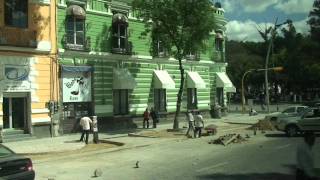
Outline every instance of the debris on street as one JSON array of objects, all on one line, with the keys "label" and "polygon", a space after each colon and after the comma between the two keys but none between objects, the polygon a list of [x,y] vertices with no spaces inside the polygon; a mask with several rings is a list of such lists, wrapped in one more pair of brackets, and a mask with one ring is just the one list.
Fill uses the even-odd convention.
[{"label": "debris on street", "polygon": [[256,130],[267,131],[271,131],[275,130],[275,128],[272,123],[268,120],[260,120],[255,124],[254,124],[250,127],[248,128],[251,130]]},{"label": "debris on street", "polygon": [[218,138],[214,140],[209,141],[209,144],[221,144],[225,146],[231,143],[243,143],[241,142],[247,141],[247,139],[243,137],[239,134],[227,134],[222,136],[221,136]]}]

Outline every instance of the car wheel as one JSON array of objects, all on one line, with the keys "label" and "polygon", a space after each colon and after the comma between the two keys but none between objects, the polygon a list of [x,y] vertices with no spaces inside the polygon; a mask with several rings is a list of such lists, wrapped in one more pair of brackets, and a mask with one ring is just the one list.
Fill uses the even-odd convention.
[{"label": "car wheel", "polygon": [[289,137],[293,137],[297,135],[298,131],[298,128],[295,126],[291,125],[286,128],[286,133]]}]

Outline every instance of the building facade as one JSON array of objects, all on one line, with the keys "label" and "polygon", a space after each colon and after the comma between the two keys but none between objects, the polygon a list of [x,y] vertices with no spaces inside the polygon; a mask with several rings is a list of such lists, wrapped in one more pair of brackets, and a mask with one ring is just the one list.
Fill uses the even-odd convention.
[{"label": "building facade", "polygon": [[55,35],[55,0],[0,0],[0,130],[1,134],[0,141],[5,141],[7,137],[13,134],[24,134],[38,137],[51,136],[51,128],[52,123],[49,105],[58,97],[58,91],[55,90],[59,84],[57,82],[57,69]]},{"label": "building facade", "polygon": [[[96,114],[99,118],[99,123],[114,122],[141,115],[146,108],[155,108],[162,116],[175,112],[177,95],[180,82],[180,74],[178,61],[166,55],[161,46],[161,42],[156,42],[155,51],[151,52],[152,41],[150,37],[140,36],[144,29],[144,24],[134,16],[129,1],[121,0],[115,1],[87,0],[58,0],[57,11],[57,19],[58,61],[60,65],[60,110],[59,128],[61,133],[69,133],[77,130],[77,122],[81,116]],[[211,34],[208,51],[201,54],[188,56],[184,61],[186,83],[183,96],[182,111],[189,109],[196,109],[207,112],[214,104],[226,105],[227,92],[235,92],[234,87],[226,74],[226,68],[224,44],[226,19],[224,17],[224,10],[219,5],[214,7],[216,20],[215,29]]]}]

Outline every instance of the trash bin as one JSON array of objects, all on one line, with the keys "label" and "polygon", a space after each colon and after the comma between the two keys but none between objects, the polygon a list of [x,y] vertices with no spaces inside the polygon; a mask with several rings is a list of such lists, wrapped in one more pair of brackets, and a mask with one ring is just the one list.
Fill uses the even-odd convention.
[{"label": "trash bin", "polygon": [[221,106],[217,104],[211,107],[211,114],[212,118],[216,118],[220,119],[221,117]]}]

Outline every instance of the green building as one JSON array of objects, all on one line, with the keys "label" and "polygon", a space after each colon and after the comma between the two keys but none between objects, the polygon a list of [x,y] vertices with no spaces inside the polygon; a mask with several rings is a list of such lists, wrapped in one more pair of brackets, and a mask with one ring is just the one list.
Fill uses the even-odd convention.
[{"label": "green building", "polygon": [[[161,115],[166,116],[175,113],[177,95],[180,82],[180,74],[178,63],[174,58],[168,57],[161,46],[161,42],[153,42],[150,37],[140,36],[144,29],[144,24],[135,17],[130,5],[130,0],[59,0],[57,6],[57,21],[58,61],[60,65],[60,89],[61,95],[60,128],[65,133],[71,132],[75,129],[78,118],[85,115],[98,115],[99,123],[116,122],[138,116],[142,117],[143,111],[147,108],[154,107]],[[228,92],[234,92],[235,89],[226,74],[226,68],[224,44],[226,19],[224,17],[224,11],[220,6],[215,6],[216,27],[208,41],[209,45],[208,50],[196,55],[191,54],[183,61],[185,69],[186,81],[182,105],[182,111],[189,109],[197,109],[201,111],[208,111],[216,102],[225,107]],[[150,48],[153,43],[156,43],[155,50],[151,53]]]}]

